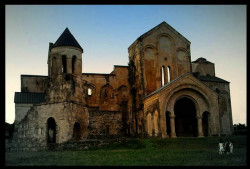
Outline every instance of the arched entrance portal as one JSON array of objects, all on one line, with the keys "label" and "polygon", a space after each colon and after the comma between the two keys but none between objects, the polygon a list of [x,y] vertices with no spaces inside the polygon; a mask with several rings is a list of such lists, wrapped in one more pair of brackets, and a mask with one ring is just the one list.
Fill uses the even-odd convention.
[{"label": "arched entrance portal", "polygon": [[194,102],[190,99],[186,97],[183,97],[176,101],[174,108],[175,118],[175,122],[176,136],[179,137],[196,137],[197,135],[197,130],[198,132],[197,125],[196,110]]},{"label": "arched entrance portal", "polygon": [[47,142],[50,143],[56,143],[56,123],[54,118],[53,117],[49,117],[51,118],[48,118],[47,123]]},{"label": "arched entrance portal", "polygon": [[77,122],[75,122],[73,129],[73,138],[74,140],[79,141],[81,139],[81,135],[80,131],[82,131],[80,129],[81,127],[79,123]]}]

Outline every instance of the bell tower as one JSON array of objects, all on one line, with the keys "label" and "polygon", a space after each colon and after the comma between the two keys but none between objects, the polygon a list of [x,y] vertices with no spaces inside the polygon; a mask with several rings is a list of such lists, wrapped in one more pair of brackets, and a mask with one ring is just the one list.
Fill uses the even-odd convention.
[{"label": "bell tower", "polygon": [[52,43],[49,44],[48,63],[48,74],[49,78],[48,85],[46,93],[46,102],[57,102],[70,101],[79,103],[86,104],[86,94],[84,91],[84,87],[82,79],[82,58],[83,48],[79,44],[71,33],[67,27],[64,31],[54,44]]}]

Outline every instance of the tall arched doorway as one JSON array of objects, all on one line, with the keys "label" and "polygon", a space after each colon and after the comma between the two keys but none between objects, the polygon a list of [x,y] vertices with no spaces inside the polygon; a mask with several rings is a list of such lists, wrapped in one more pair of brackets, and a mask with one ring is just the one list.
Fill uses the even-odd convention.
[{"label": "tall arched doorway", "polygon": [[56,143],[56,123],[54,118],[53,117],[49,117],[51,118],[48,118],[47,123],[47,143]]},{"label": "tall arched doorway", "polygon": [[196,137],[198,132],[197,125],[196,110],[194,102],[190,99],[186,97],[183,97],[176,101],[174,108],[175,118],[175,122],[176,136],[179,137]]},{"label": "tall arched doorway", "polygon": [[80,130],[81,132],[80,128],[81,129],[80,123],[76,122],[75,123],[73,129],[73,139],[77,141],[79,141],[81,139],[81,135]]},{"label": "tall arched doorway", "polygon": [[209,136],[209,125],[208,127],[209,121],[208,123],[209,112],[205,111],[203,114],[202,118],[202,122],[203,134],[205,137]]}]

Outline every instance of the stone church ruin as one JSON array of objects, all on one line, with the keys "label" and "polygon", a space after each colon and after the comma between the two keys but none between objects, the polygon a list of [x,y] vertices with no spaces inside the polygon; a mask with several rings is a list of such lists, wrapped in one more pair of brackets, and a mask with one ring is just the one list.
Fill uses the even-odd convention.
[{"label": "stone church ruin", "polygon": [[52,143],[64,143],[71,140],[78,141],[127,136],[138,136],[167,138],[182,137],[205,137],[222,134],[229,134],[233,133],[233,128],[229,82],[215,76],[215,64],[208,61],[203,57],[191,62],[190,42],[164,21],[157,26],[137,38],[128,48],[129,64],[125,66],[115,65],[113,70],[110,74],[94,73],[82,73],[82,67],[85,63],[82,59],[83,49],[67,27],[55,43],[49,43],[48,58],[48,76],[34,75],[21,75],[21,92],[15,92],[15,129],[12,140],[7,146],[8,150],[18,151],[33,150],[44,150]]}]

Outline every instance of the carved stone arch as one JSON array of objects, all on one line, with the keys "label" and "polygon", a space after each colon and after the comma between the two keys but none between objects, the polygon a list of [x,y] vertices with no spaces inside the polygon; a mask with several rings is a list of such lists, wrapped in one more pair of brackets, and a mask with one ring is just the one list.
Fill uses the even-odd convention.
[{"label": "carved stone arch", "polygon": [[170,39],[172,45],[174,46],[175,44],[175,40],[174,39],[170,34],[166,33],[162,33],[158,35],[157,36],[157,43],[156,41],[158,47],[158,44],[160,37],[166,37]]},{"label": "carved stone arch", "polygon": [[[143,56],[142,57],[143,59],[154,60],[156,56],[157,52],[157,51],[156,47],[151,44],[149,44],[144,47],[143,48]],[[153,53],[150,52],[151,49]]]},{"label": "carved stone arch", "polygon": [[[170,56],[169,54],[170,57],[173,51],[174,52],[175,41],[174,40],[172,36],[166,33],[162,33],[158,35],[156,41],[156,47],[159,54],[160,50],[165,50],[163,49],[168,50],[165,52],[169,52]],[[168,39],[166,40],[169,40],[170,45],[169,44],[165,44],[170,46],[166,46],[165,45],[160,43],[160,39],[163,38],[164,38],[164,37]],[[161,45],[164,45],[164,47],[161,47]]]},{"label": "carved stone arch", "polygon": [[198,104],[196,99],[193,97],[191,96],[193,95],[189,95],[183,94],[185,95],[181,95],[175,99],[174,104],[175,105],[177,101],[183,98],[185,98],[189,99],[194,103],[196,110],[196,116],[201,116],[201,114],[199,114],[200,110],[200,108],[199,104]]},{"label": "carved stone arch", "polygon": [[[208,98],[204,92],[196,85],[188,84],[181,84],[183,85],[179,85],[174,88],[173,88],[169,94],[164,96],[164,101],[163,105],[165,105],[161,108],[163,108],[163,112],[169,111],[169,112],[173,113],[173,110],[168,106],[172,104],[170,102],[171,100],[171,99],[176,93],[186,89],[194,92],[200,95],[203,99],[203,100],[206,104],[208,108],[208,111],[211,112],[210,107],[211,109],[211,104]],[[199,110],[202,111],[206,111],[204,110]]]},{"label": "carved stone arch", "polygon": [[149,48],[153,50],[155,53],[156,51],[156,47],[152,44],[148,44],[143,47],[143,51],[144,51]]},{"label": "carved stone arch", "polygon": [[126,101],[130,100],[129,99],[129,89],[126,85],[122,85],[117,89],[118,95],[117,99],[118,103],[120,103]]},{"label": "carved stone arch", "polygon": [[[182,47],[180,47],[176,49],[176,56],[179,57],[177,56],[178,52],[185,52],[186,54],[186,56],[188,60],[186,61],[191,62],[191,60],[188,50]],[[178,58],[179,60],[183,60],[185,58]]]},{"label": "carved stone arch", "polygon": [[112,99],[114,99],[114,94],[113,87],[111,85],[107,84],[105,84],[105,85],[101,87],[100,94],[100,100],[102,104],[104,101],[108,101]]},{"label": "carved stone arch", "polygon": [[[204,92],[197,85],[187,84],[183,84],[173,88],[169,94],[165,96],[164,95],[163,111],[164,112],[169,111],[167,112],[171,112],[170,118],[170,120],[172,115],[174,118],[175,129],[171,127],[171,134],[176,132],[177,136],[202,136],[202,114],[204,111],[213,112],[214,108],[211,107],[212,104]],[[191,116],[189,121],[187,121],[189,128],[192,127],[191,132],[186,132],[184,127],[180,128],[178,128],[178,127],[180,123],[182,127],[183,125],[182,121],[185,117],[180,114],[176,117],[175,110],[175,106],[178,100],[183,99],[181,98],[186,98],[185,102],[187,106],[187,101],[189,100],[196,106],[192,108],[189,107],[187,110],[192,112],[196,111],[196,114],[192,113],[190,114]],[[179,108],[181,104],[179,103]],[[188,105],[190,105],[189,102]],[[180,110],[177,111],[180,112]],[[190,125],[193,124],[195,125]],[[185,133],[184,135],[182,134]]]}]

